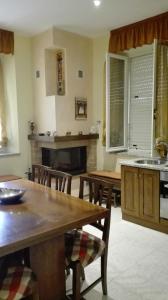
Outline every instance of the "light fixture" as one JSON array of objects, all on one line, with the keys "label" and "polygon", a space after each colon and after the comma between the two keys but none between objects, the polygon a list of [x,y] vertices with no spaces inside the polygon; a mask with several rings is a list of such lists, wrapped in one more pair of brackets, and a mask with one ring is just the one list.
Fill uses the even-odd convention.
[{"label": "light fixture", "polygon": [[95,6],[97,7],[100,6],[101,2],[101,0],[95,0],[93,1]]}]

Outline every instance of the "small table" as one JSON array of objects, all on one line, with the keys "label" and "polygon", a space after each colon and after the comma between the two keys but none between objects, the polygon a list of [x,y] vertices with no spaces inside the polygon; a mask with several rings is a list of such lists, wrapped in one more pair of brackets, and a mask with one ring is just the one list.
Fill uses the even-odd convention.
[{"label": "small table", "polygon": [[15,180],[22,178],[21,177],[14,175],[0,175],[0,182],[5,182]]},{"label": "small table", "polygon": [[121,173],[105,170],[96,170],[98,171],[93,171],[88,174],[89,176],[93,176],[98,178],[110,181],[113,185],[114,184],[113,194],[114,198],[114,207],[117,207],[117,203],[116,199],[119,194],[120,196],[121,190]]},{"label": "small table", "polygon": [[23,179],[0,183],[0,188],[6,188],[25,189],[26,191],[22,198],[22,203],[13,205],[0,205],[0,257],[10,254],[22,249],[29,248],[31,267],[37,277],[39,289],[39,296],[40,300],[60,300],[65,299],[65,266],[64,243],[64,233],[69,230],[94,222],[98,219],[104,218],[108,213],[107,209],[94,205],[75,197],[51,189],[45,186]]}]

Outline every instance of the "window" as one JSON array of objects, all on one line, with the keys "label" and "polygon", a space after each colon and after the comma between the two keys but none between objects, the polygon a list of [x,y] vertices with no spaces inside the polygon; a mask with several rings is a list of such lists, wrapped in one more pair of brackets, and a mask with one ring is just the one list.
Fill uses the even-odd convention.
[{"label": "window", "polygon": [[130,59],[130,88],[129,111],[129,133],[128,150],[134,150],[145,151],[150,153],[151,152],[153,125],[152,126],[153,114],[152,110],[153,98],[153,53],[142,55],[143,56],[134,57]]},{"label": "window", "polygon": [[133,153],[141,152],[143,154],[151,153],[153,149],[153,130],[154,124],[153,120],[154,100],[154,56],[153,45],[145,46],[143,51],[141,46],[141,52],[140,54],[136,48],[133,52],[129,51],[123,55],[108,54],[106,62],[106,77],[107,79],[106,90],[106,151],[110,152],[127,150]]},{"label": "window", "polygon": [[106,67],[107,77],[107,81],[106,94],[107,98],[106,107],[106,114],[107,118],[106,129],[106,147],[107,151],[117,151],[122,149],[126,149],[127,145],[127,118],[128,114],[127,112],[128,108],[127,101],[127,84],[128,86],[127,80],[128,76],[127,75],[127,64],[128,58],[120,55],[108,54],[107,57]]}]

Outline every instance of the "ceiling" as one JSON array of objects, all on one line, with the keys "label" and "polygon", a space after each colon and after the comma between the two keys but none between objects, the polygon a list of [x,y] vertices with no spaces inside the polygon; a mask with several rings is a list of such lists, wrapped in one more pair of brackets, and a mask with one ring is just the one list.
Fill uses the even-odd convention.
[{"label": "ceiling", "polygon": [[57,28],[69,31],[90,37],[95,37],[103,35],[113,29],[162,13],[168,11],[168,0],[102,0],[102,5],[96,8],[93,4],[93,0],[11,0],[0,0],[0,28],[16,31],[25,35],[34,35],[44,31],[55,25]]}]

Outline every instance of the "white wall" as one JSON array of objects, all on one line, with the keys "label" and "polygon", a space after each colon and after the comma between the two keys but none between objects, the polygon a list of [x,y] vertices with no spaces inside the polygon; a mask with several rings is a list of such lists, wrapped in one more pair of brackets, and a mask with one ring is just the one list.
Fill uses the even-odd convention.
[{"label": "white wall", "polygon": [[[65,62],[66,84],[67,92],[65,96],[56,96],[56,117],[57,129],[58,133],[64,135],[67,131],[71,131],[73,134],[77,134],[79,131],[83,131],[83,133],[88,133],[93,122],[92,107],[93,100],[92,95],[92,40],[88,38],[82,37],[78,35],[63,31],[58,30],[54,29],[54,43],[57,47],[64,48],[66,53]],[[87,120],[75,120],[75,97],[82,97],[87,98]],[[78,70],[83,70],[83,78],[78,78]]]},{"label": "white wall", "polygon": [[[34,105],[33,103],[34,109],[34,120],[37,126],[36,130],[39,132],[54,131],[56,130],[55,113],[56,115],[55,108],[55,96],[46,97],[45,76],[45,49],[53,47],[53,30],[51,29],[47,31],[32,38],[32,48],[33,70],[33,87]],[[36,71],[40,71],[40,77],[36,79]]]},{"label": "white wall", "polygon": [[[16,87],[12,86],[11,82],[11,89],[13,92],[15,88],[17,92],[13,94],[14,104],[13,102],[13,107],[14,108],[10,107],[10,113],[17,113],[17,117],[15,114],[15,122],[13,122],[14,129],[13,132],[17,132],[15,134],[16,141],[18,134],[19,150],[19,154],[15,155],[7,156],[0,156],[0,174],[13,174],[23,176],[25,171],[27,171],[29,166],[31,166],[30,157],[30,144],[27,138],[28,132],[28,121],[33,118],[33,114],[32,83],[32,71],[31,48],[31,39],[27,38],[17,35],[15,35],[15,52],[14,57],[16,80]],[[12,94],[9,96],[12,97]],[[16,100],[17,95],[17,102]]]},{"label": "white wall", "polygon": [[[92,124],[93,117],[92,116],[92,40],[81,36],[53,28],[52,29],[33,38],[33,65],[35,112],[35,121],[37,124],[38,132],[54,131],[57,130],[58,135],[65,135],[67,131],[71,131],[73,135],[81,131],[84,133],[88,133]],[[66,92],[65,96],[54,95],[50,97],[46,96],[45,75],[45,49],[65,49],[65,65],[66,87]],[[88,115],[87,120],[75,120],[75,96],[80,97],[86,97],[88,101]],[[82,70],[84,74],[84,77],[80,79],[77,75],[78,70]],[[35,74],[38,69],[40,72],[40,78],[35,78]]]}]

